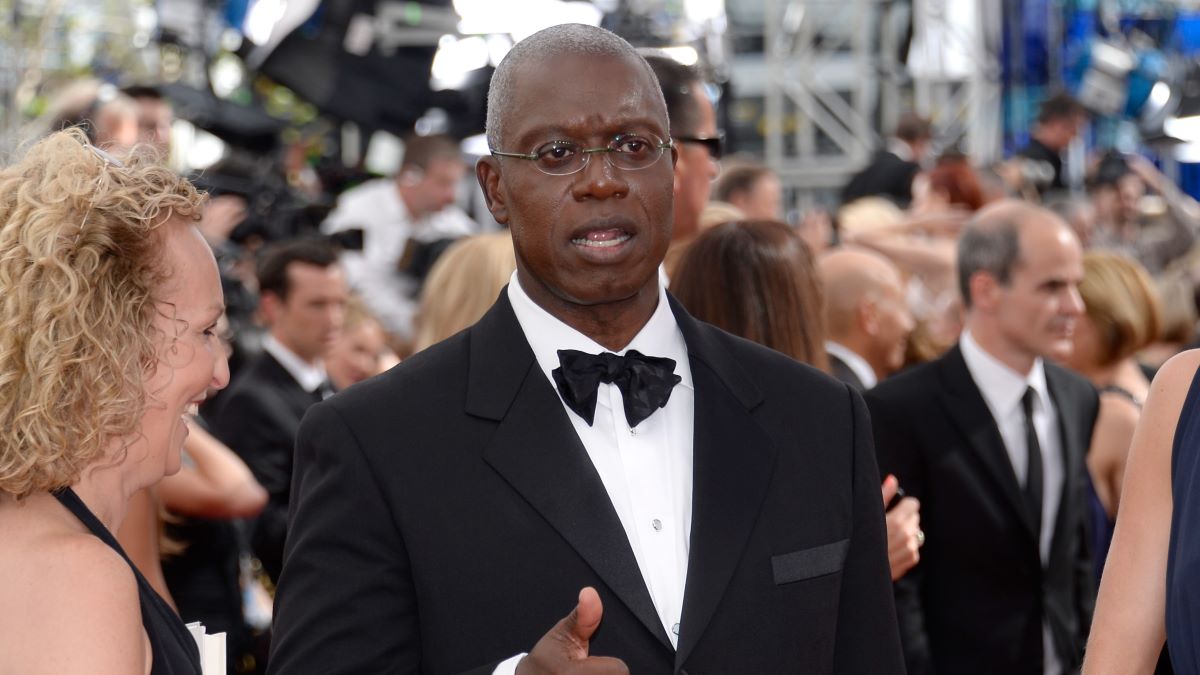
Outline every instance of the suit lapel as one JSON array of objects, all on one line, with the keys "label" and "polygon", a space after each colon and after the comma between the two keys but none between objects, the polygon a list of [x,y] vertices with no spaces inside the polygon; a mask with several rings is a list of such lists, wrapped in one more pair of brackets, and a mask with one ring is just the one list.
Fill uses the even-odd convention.
[{"label": "suit lapel", "polygon": [[261,372],[264,380],[270,382],[272,386],[286,402],[290,409],[302,416],[304,411],[318,400],[313,393],[307,392],[283,365],[268,352],[264,351],[262,355]]},{"label": "suit lapel", "polygon": [[601,480],[571,424],[556,391],[541,372],[508,302],[507,292],[503,292],[491,311],[473,328],[470,337],[470,379],[466,409],[467,413],[499,422],[496,433],[483,451],[483,457],[577,552],[630,611],[669,649],[668,641],[623,528]]},{"label": "suit lapel", "polygon": [[693,459],[693,500],[689,560],[676,662],[676,669],[682,666],[703,635],[733,575],[758,516],[774,468],[776,452],[771,440],[751,416],[751,411],[761,400],[761,394],[724,348],[712,339],[712,334],[685,313],[672,299],[672,308],[688,346],[695,393]]},{"label": "suit lapel", "polygon": [[953,423],[966,438],[969,446],[984,466],[1002,500],[1009,506],[1018,520],[1024,524],[1024,529],[1033,540],[1035,528],[1032,516],[1025,507],[1020,487],[997,424],[978,387],[972,378],[958,346],[956,346],[942,358],[941,371],[945,386],[940,398]]}]

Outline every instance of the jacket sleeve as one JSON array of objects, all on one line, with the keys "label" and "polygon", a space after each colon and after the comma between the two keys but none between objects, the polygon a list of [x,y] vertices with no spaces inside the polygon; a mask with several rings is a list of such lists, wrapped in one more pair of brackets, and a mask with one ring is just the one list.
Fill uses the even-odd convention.
[{"label": "jacket sleeve", "polygon": [[[872,390],[866,394],[866,401],[870,411],[876,454],[881,475],[894,474],[908,495],[921,499],[925,493],[926,476],[920,450],[913,436],[910,425],[913,421],[895,401]],[[924,571],[919,561],[905,576],[895,582],[894,593],[904,658],[909,675],[933,675],[934,671],[920,593]]]},{"label": "jacket sleeve", "polygon": [[876,466],[869,416],[861,396],[847,385],[851,413],[853,441],[853,469],[852,482],[854,519],[853,530],[844,568],[839,607],[833,672],[848,675],[866,673],[884,675],[905,673],[891,589],[879,476]]}]

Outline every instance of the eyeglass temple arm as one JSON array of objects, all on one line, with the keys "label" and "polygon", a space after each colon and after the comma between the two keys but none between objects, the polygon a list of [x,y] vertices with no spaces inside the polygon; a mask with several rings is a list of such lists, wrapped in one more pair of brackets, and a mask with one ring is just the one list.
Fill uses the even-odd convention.
[{"label": "eyeglass temple arm", "polygon": [[518,158],[529,160],[534,160],[537,158],[537,154],[533,153],[519,153],[505,152],[493,150],[490,150],[490,154],[496,156]]}]

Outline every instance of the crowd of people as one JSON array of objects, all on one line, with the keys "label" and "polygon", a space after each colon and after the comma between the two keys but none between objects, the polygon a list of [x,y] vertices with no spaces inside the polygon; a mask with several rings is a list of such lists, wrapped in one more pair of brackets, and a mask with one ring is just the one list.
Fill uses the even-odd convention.
[{"label": "crowd of people", "polygon": [[172,108],[155,87],[73,86],[47,118],[47,134],[0,171],[0,579],[0,653],[0,672],[199,673],[199,658],[183,621],[227,633],[228,672],[743,673],[1200,673],[1194,644],[1198,548],[1189,535],[1200,506],[1189,493],[1198,467],[1195,391],[1199,206],[1145,157],[1098,152],[1073,192],[1062,159],[1088,113],[1065,93],[1044,100],[1027,148],[991,167],[944,148],[927,120],[907,114],[831,208],[785,222],[781,178],[752,156],[727,156],[704,72],[595,28],[564,24],[522,40],[495,70],[488,96],[486,155],[473,168],[495,232],[458,206],[470,169],[455,139],[436,135],[409,138],[397,174],[346,189],[316,230],[258,246],[230,236],[248,212],[244,197],[202,194],[167,167]]}]

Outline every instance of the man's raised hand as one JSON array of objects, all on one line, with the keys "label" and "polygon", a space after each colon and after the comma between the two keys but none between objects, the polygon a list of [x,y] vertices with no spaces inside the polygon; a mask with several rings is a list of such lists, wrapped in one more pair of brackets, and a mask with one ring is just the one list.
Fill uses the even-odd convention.
[{"label": "man's raised hand", "polygon": [[617,658],[588,656],[590,639],[600,625],[603,609],[598,593],[592,587],[585,587],[580,592],[576,607],[539,640],[531,652],[520,661],[516,668],[517,675],[601,674],[629,674],[627,666]]}]

